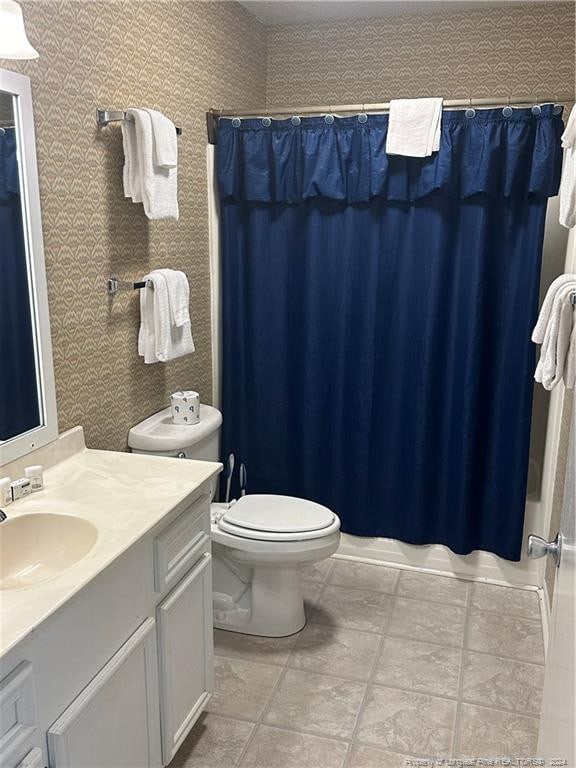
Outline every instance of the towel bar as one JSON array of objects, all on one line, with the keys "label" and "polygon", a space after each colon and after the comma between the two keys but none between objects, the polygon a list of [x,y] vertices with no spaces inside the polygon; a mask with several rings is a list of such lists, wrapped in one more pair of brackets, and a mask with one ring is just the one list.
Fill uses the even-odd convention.
[{"label": "towel bar", "polygon": [[107,292],[109,295],[113,295],[120,291],[128,291],[141,289],[150,286],[154,286],[150,280],[133,282],[122,281],[112,275],[107,281]]},{"label": "towel bar", "polygon": [[129,291],[142,289],[148,287],[153,288],[154,286],[152,280],[145,280],[132,282],[128,281],[123,281],[113,275],[107,279],[107,292],[109,295],[113,295],[121,291]]},{"label": "towel bar", "polygon": [[[96,111],[96,120],[98,126],[103,127],[112,122],[124,121],[125,120],[133,122],[133,116],[127,115],[126,111],[120,110],[105,110],[98,108]],[[182,129],[176,125],[175,129],[178,136],[182,135]]]}]

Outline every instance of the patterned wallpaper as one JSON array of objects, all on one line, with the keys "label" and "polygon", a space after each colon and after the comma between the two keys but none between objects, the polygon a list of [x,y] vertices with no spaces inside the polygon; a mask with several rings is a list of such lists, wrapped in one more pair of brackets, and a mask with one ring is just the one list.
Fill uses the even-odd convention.
[{"label": "patterned wallpaper", "polygon": [[[226,104],[238,109],[261,101],[265,88],[265,29],[238,4],[229,2],[141,2],[26,0],[23,4],[29,37],[41,55],[33,62],[0,61],[0,66],[31,76],[33,88],[47,272],[60,430],[82,423],[89,447],[123,450],[129,427],[168,403],[168,395],[177,388],[197,389],[204,401],[211,402],[211,373],[209,276],[205,157],[205,110],[212,105]],[[99,131],[95,123],[95,107],[121,108],[144,105],[160,109],[181,125],[179,179],[180,222],[148,222],[140,206],[124,200],[121,186],[123,158],[119,125]],[[104,283],[110,274],[135,280],[157,265],[183,269],[190,277],[192,326],[197,350],[194,355],[168,364],[144,365],[136,352],[139,313],[138,292],[108,298]]]},{"label": "patterned wallpaper", "polygon": [[385,101],[393,97],[411,97],[441,95],[447,98],[483,97],[533,94],[547,96],[574,91],[574,3],[549,2],[545,5],[518,5],[462,12],[424,13],[320,24],[290,25],[270,28],[268,40],[267,106],[375,102]]},{"label": "patterned wallpaper", "polygon": [[[129,426],[165,405],[169,394],[177,388],[198,388],[205,403],[211,399],[210,321],[204,113],[209,106],[243,109],[264,103],[279,104],[382,100],[398,94],[460,96],[536,92],[546,95],[574,88],[574,8],[566,3],[440,14],[421,14],[336,23],[265,28],[236,2],[212,0],[22,0],[29,36],[42,56],[34,62],[0,62],[0,66],[27,74],[32,78],[39,161],[41,194],[60,429],[82,423],[90,447],[123,450]],[[95,124],[95,107],[122,108],[143,105],[159,108],[181,125],[179,182],[180,222],[148,222],[140,207],[124,200],[121,187],[122,152],[119,126],[98,130]],[[193,330],[197,351],[193,356],[164,365],[144,366],[136,352],[139,311],[137,294],[120,294],[112,300],[105,294],[105,280],[112,272],[125,279],[137,279],[156,265],[184,269],[190,277]]]}]

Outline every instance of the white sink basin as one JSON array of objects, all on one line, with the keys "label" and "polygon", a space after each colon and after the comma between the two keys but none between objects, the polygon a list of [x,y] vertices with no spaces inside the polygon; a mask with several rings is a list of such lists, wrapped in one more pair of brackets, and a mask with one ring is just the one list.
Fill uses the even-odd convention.
[{"label": "white sink basin", "polygon": [[69,515],[46,513],[38,513],[9,518],[0,524],[0,590],[14,589],[32,586],[58,575],[67,568],[77,562],[91,550],[99,536],[96,527],[84,519]]}]

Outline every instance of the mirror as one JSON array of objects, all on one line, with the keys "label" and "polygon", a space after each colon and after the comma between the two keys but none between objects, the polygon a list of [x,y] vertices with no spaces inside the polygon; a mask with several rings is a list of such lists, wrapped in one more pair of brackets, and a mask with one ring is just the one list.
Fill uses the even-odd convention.
[{"label": "mirror", "polygon": [[27,77],[0,69],[0,465],[13,460],[57,438],[56,409],[43,248],[30,82]]}]

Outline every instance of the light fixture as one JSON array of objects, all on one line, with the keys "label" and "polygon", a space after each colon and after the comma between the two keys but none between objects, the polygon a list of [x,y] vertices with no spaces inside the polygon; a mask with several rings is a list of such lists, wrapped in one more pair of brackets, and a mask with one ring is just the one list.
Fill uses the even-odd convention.
[{"label": "light fixture", "polygon": [[0,0],[0,58],[13,59],[34,59],[39,57],[38,53],[29,42],[26,34],[22,10],[19,4],[14,0]]}]

